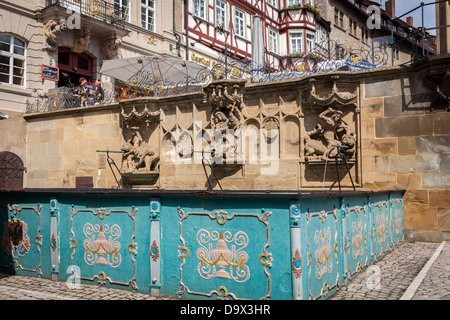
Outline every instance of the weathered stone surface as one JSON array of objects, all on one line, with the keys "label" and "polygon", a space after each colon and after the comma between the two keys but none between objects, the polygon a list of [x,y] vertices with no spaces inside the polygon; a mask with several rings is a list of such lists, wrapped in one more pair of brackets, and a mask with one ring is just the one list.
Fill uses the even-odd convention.
[{"label": "weathered stone surface", "polygon": [[420,189],[421,187],[421,174],[417,173],[400,173],[400,171],[397,175],[397,185],[399,188],[407,190],[412,189]]},{"label": "weathered stone surface", "polygon": [[398,140],[398,154],[401,155],[411,155],[416,154],[416,152],[415,137],[399,137]]},{"label": "weathered stone surface", "polygon": [[375,164],[374,166],[375,172],[389,172],[389,157],[387,156],[375,156],[374,159]]},{"label": "weathered stone surface", "polygon": [[375,156],[396,155],[397,153],[397,139],[393,138],[384,139],[362,140],[362,154],[365,156]]},{"label": "weathered stone surface", "polygon": [[426,189],[450,189],[450,172],[426,172],[422,174],[422,187]]},{"label": "weathered stone surface", "polygon": [[367,99],[363,99],[363,105],[361,111],[361,116],[363,119],[366,118],[380,118],[384,116],[384,99],[382,98],[371,98]]},{"label": "weathered stone surface", "polygon": [[439,135],[446,134],[446,135],[450,134],[450,124],[449,126],[450,120],[450,113],[448,112],[444,112],[442,113],[437,113],[433,115],[433,134]]},{"label": "weathered stone surface", "polygon": [[446,207],[450,207],[450,190],[429,190],[429,204],[432,206],[445,208]]},{"label": "weathered stone surface", "polygon": [[389,97],[384,98],[384,116],[386,117],[395,116],[399,116],[416,115],[424,114],[429,107],[430,102],[426,100],[426,96],[423,94],[416,94],[414,95],[400,95]]},{"label": "weathered stone surface", "polygon": [[435,207],[423,206],[413,206],[405,205],[403,210],[404,216],[404,222],[405,228],[415,230],[438,230],[438,223],[436,209]]},{"label": "weathered stone surface", "polygon": [[370,172],[372,173],[364,173],[363,177],[363,181],[364,189],[371,190],[396,189],[397,178],[397,174],[395,173],[374,173]]},{"label": "weathered stone surface", "polygon": [[389,157],[389,172],[414,172],[416,169],[416,157],[413,155],[403,155],[399,156],[393,156]]},{"label": "weathered stone surface", "polygon": [[450,231],[450,207],[445,207],[447,208],[437,208],[437,216],[439,228],[442,231]]},{"label": "weathered stone surface", "polygon": [[428,115],[424,116],[417,116],[395,117],[379,119],[375,119],[375,134],[377,138],[394,137],[414,136],[431,135],[433,130],[433,124],[432,117]]},{"label": "weathered stone surface", "polygon": [[405,205],[428,205],[429,203],[429,191],[427,190],[415,190],[411,188],[405,192],[404,199]]},{"label": "weathered stone surface", "polygon": [[400,80],[393,78],[380,78],[376,79],[369,79],[365,81],[365,98],[381,97],[390,96],[396,96],[401,90]]}]

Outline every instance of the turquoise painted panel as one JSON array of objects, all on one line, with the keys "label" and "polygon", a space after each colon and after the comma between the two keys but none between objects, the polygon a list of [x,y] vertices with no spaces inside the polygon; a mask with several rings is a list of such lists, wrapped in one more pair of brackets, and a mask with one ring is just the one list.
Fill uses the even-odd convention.
[{"label": "turquoise painted panel", "polygon": [[306,218],[302,220],[302,233],[307,237],[302,239],[302,255],[304,263],[304,283],[303,288],[308,289],[304,293],[303,297],[309,299],[317,299],[326,297],[342,284],[341,274],[342,265],[339,254],[342,250],[341,235],[341,216],[339,208],[340,204],[338,198],[330,198],[317,202],[310,199],[300,202]]},{"label": "turquoise painted panel", "polygon": [[377,260],[383,256],[388,250],[390,246],[390,218],[389,201],[388,197],[384,197],[384,198],[379,195],[374,195],[370,197],[371,215],[372,239],[372,252],[375,260]]},{"label": "turquoise painted panel", "polygon": [[[245,195],[233,192],[202,194],[169,192],[95,191],[84,193],[67,190],[28,190],[16,192],[0,192],[0,217],[2,245],[0,252],[0,271],[68,281],[68,288],[79,282],[190,299],[326,299],[342,286],[346,280],[369,266],[403,240],[403,192],[317,194],[313,195],[260,193]],[[50,203],[53,198],[57,205],[53,207]]]},{"label": "turquoise painted panel", "polygon": [[360,271],[370,265],[371,257],[370,226],[369,218],[370,216],[370,212],[368,204],[368,197],[364,196],[357,197],[345,197],[343,210],[345,215],[343,220],[344,240],[345,266],[346,272],[345,276],[351,278]]},{"label": "turquoise painted panel", "polygon": [[[285,205],[287,201],[282,201],[278,198],[264,199],[257,197],[238,197],[220,196],[213,197],[177,196],[162,200],[161,213],[162,237],[162,250],[165,254],[162,263],[163,284],[161,293],[169,295],[175,292],[181,297],[191,299],[218,299],[291,299],[291,279],[289,249],[289,209]],[[277,269],[281,272],[272,272]]]},{"label": "turquoise painted panel", "polygon": [[64,201],[65,205],[60,206],[61,215],[60,224],[61,235],[60,245],[61,255],[59,280],[66,280],[74,274],[72,281],[90,284],[107,285],[118,288],[148,292],[150,283],[150,214],[148,198],[140,198],[128,197],[122,200],[109,195],[101,198],[89,196],[81,197],[59,198],[60,203]]}]

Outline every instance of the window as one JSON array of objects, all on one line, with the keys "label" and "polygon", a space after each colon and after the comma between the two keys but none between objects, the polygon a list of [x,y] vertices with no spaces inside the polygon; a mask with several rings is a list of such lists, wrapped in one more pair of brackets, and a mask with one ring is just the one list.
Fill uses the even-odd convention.
[{"label": "window", "polygon": [[313,0],[305,0],[304,3],[305,1],[305,5],[309,5],[314,6]]},{"label": "window", "polygon": [[194,15],[198,17],[206,20],[206,7],[205,0],[195,0],[193,1],[194,5]]},{"label": "window", "polygon": [[235,8],[235,26],[234,24],[235,30],[235,34],[238,36],[245,38],[245,12]]},{"label": "window", "polygon": [[288,6],[302,4],[302,0],[289,0],[288,2]]},{"label": "window", "polygon": [[363,27],[361,27],[361,40],[366,43],[367,41],[368,43],[368,36],[369,38],[368,31],[368,30]]},{"label": "window", "polygon": [[313,53],[314,51],[315,38],[314,34],[307,33],[306,36],[306,47],[307,53]]},{"label": "window", "polygon": [[278,52],[278,32],[275,30],[271,28],[269,28],[269,51],[277,54]]},{"label": "window", "polygon": [[8,35],[0,35],[0,83],[5,83],[24,87],[25,67],[25,61],[26,43],[12,36]]},{"label": "window", "polygon": [[226,28],[226,4],[224,1],[220,0],[216,0],[216,25],[218,25],[222,27],[222,28]]},{"label": "window", "polygon": [[316,44],[326,49],[328,48],[328,31],[322,26],[318,24],[316,26],[316,34],[315,38]]},{"label": "window", "polygon": [[129,4],[129,0],[114,0],[114,11],[117,16],[125,18],[124,19],[124,21],[130,22],[129,18],[130,18],[129,10],[130,10]]},{"label": "window", "polygon": [[303,34],[300,32],[296,32],[298,33],[290,33],[290,39],[291,49],[291,53],[302,53],[303,51],[303,45],[302,47],[303,41]]},{"label": "window", "polygon": [[335,25],[339,26],[340,28],[344,28],[344,13],[341,11],[337,9],[335,9],[335,15],[334,17],[335,21]]},{"label": "window", "polygon": [[141,0],[141,23],[143,28],[151,31],[155,31],[155,1],[153,0]]},{"label": "window", "polygon": [[277,0],[267,0],[267,3],[272,6],[276,8],[277,8]]},{"label": "window", "polygon": [[349,33],[354,36],[357,36],[357,25],[356,21],[353,20],[349,18]]}]

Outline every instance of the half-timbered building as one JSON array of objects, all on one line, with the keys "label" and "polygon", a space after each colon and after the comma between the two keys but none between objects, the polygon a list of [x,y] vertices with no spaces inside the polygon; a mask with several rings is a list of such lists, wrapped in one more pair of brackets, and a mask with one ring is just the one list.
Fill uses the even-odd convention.
[{"label": "half-timbered building", "polygon": [[187,22],[185,29],[185,35],[189,42],[189,59],[194,60],[209,66],[215,61],[227,56],[227,59],[234,59],[240,61],[251,61],[252,51],[252,25],[254,16],[260,16],[262,23],[262,38],[264,46],[264,58],[266,64],[277,66],[284,57],[304,53],[310,53],[315,51],[316,46],[326,46],[330,29],[330,24],[322,18],[319,9],[315,7],[314,0],[190,0],[186,2]]}]

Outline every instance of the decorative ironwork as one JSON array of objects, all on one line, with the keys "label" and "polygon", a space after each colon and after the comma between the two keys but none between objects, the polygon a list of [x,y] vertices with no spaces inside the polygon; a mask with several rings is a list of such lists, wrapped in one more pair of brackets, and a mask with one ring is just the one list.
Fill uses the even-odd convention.
[{"label": "decorative ironwork", "polygon": [[57,5],[76,12],[80,13],[85,16],[110,24],[122,27],[122,22],[125,18],[126,15],[125,8],[102,0],[47,0],[46,2],[48,7],[55,5]]},{"label": "decorative ironwork", "polygon": [[[157,73],[153,67],[152,63],[165,63],[163,58],[149,64],[141,59],[137,59],[142,66],[128,80],[116,80],[115,89],[111,91],[105,90],[104,100],[97,101],[92,93],[84,93],[81,88],[70,83],[65,87],[58,88],[58,93],[44,97],[38,97],[31,101],[27,101],[26,113],[47,112],[74,108],[89,107],[98,104],[109,104],[132,98],[176,95],[195,92],[201,92],[205,86],[216,80],[231,79],[237,79],[241,80],[250,79],[254,82],[264,82],[277,81],[301,78],[313,74],[335,71],[369,70],[385,65],[388,57],[386,46],[381,45],[368,49],[362,49],[348,48],[336,41],[330,40],[323,44],[316,44],[315,52],[294,54],[283,57],[279,56],[271,63],[266,63],[258,65],[248,59],[240,60],[224,55],[220,55],[217,62],[213,64],[211,68],[195,68],[187,62],[181,62],[182,69],[177,69],[177,77],[173,77],[175,65],[167,69],[166,74]],[[335,96],[331,99],[340,99]]]}]

